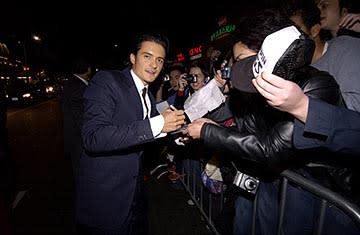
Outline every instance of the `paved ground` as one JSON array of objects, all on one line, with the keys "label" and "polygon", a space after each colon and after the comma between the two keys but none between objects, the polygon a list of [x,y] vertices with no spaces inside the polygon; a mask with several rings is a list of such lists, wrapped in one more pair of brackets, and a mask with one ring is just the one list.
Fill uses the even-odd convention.
[{"label": "paved ground", "polygon": [[[15,235],[74,235],[73,210],[73,187],[70,163],[69,159],[64,159],[62,152],[62,124],[60,109],[58,100],[53,100],[32,108],[13,112],[9,116],[9,134],[12,152],[15,161],[16,173],[16,185],[21,197],[14,210]],[[150,235],[200,234],[204,235],[213,234],[207,228],[195,206],[190,206],[186,202],[189,198],[184,190],[173,188],[167,177],[163,177],[158,180],[150,178],[147,182],[149,197],[149,227]]]},{"label": "paved ground", "polygon": [[[16,235],[23,235],[35,234],[39,235],[44,234],[61,235],[74,234],[73,223],[73,213],[72,200],[73,194],[71,184],[66,187],[66,183],[62,182],[63,187],[59,187],[59,181],[52,184],[43,184],[26,189],[22,192],[24,196],[15,208],[16,228]],[[182,189],[172,187],[170,182],[165,176],[158,180],[150,177],[147,184],[149,199],[149,235],[169,235],[194,234],[209,235],[213,233],[207,227],[206,223],[202,220],[198,209],[194,206],[188,205],[186,201],[190,198]],[[70,179],[63,178],[65,181]]]},{"label": "paved ground", "polygon": [[210,230],[207,227],[206,223],[202,220],[199,212],[196,206],[186,204],[189,197],[187,193],[177,187],[172,187],[170,182],[165,176],[159,179],[161,180],[151,179],[148,181],[149,205],[149,231],[151,235],[155,235],[166,234],[170,235],[194,234],[203,235],[212,234]]}]

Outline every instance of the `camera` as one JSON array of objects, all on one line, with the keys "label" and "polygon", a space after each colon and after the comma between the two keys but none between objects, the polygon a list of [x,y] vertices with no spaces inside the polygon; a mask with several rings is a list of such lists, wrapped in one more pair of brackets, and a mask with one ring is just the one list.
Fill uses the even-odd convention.
[{"label": "camera", "polygon": [[197,76],[194,74],[187,74],[182,78],[184,79],[189,83],[196,83],[197,81]]},{"label": "camera", "polygon": [[222,79],[224,79],[229,80],[231,76],[231,67],[223,67],[225,68],[221,69],[221,75]]},{"label": "camera", "polygon": [[236,175],[234,178],[233,184],[242,189],[250,193],[255,194],[256,194],[259,184],[259,180],[256,178],[245,174],[239,171],[237,171]]}]

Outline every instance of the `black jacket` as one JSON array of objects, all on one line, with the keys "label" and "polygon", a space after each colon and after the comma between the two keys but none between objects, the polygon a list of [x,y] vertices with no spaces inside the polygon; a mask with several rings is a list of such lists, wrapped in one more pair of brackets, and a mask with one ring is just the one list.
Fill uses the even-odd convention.
[{"label": "black jacket", "polygon": [[[211,124],[205,124],[201,130],[201,137],[204,141],[205,145],[223,151],[226,157],[231,156],[231,160],[238,163],[238,167],[245,166],[253,169],[245,169],[245,172],[259,176],[264,178],[269,177],[268,170],[272,173],[274,172],[280,172],[284,169],[298,169],[300,173],[305,171],[314,173],[315,177],[326,179],[330,185],[327,169],[327,165],[331,165],[332,170],[334,165],[339,166],[337,161],[342,157],[329,157],[333,154],[320,149],[313,149],[310,151],[303,151],[297,150],[293,147],[292,138],[294,123],[294,117],[287,113],[275,109],[268,105],[263,97],[257,93],[247,93],[234,90],[230,96],[230,108],[234,114],[237,126],[229,129]],[[296,72],[292,80],[298,84],[308,96],[321,99],[331,104],[343,106],[344,104],[338,84],[333,77],[326,72],[319,71],[311,67],[304,67]],[[325,169],[326,173],[317,174],[318,170],[312,167],[306,165],[311,162],[321,163],[321,165],[326,165]]]}]

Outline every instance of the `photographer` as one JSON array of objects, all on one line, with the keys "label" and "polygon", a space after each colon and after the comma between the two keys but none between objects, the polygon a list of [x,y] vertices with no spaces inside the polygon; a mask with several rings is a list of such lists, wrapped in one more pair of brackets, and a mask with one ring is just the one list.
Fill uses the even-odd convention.
[{"label": "photographer", "polygon": [[180,88],[179,83],[180,76],[184,73],[185,73],[185,68],[183,64],[179,63],[174,63],[169,66],[167,70],[167,74],[163,75],[159,80],[161,83],[155,93],[156,99],[157,104],[158,102],[167,101],[169,105],[174,105],[176,94]]},{"label": "photographer", "polygon": [[206,68],[208,67],[203,63],[198,61],[199,62],[194,62],[190,64],[189,69],[188,68],[189,73],[185,73],[181,75],[178,82],[179,86],[178,92],[176,94],[174,105],[177,109],[182,109],[186,99],[201,88],[206,85],[206,84],[209,80],[209,73]]}]

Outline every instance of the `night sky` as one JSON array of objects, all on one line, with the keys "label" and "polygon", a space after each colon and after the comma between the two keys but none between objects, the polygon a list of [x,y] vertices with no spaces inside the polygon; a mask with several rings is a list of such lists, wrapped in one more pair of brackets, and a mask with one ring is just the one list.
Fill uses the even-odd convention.
[{"label": "night sky", "polygon": [[[237,1],[221,0],[216,3],[185,0],[181,1],[154,1],[136,0],[115,2],[106,0],[98,1],[94,0],[85,2],[51,0],[45,3],[32,1],[21,2],[9,1],[2,6],[2,13],[8,23],[3,28],[2,32],[5,36],[22,40],[32,34],[38,34],[42,39],[41,45],[34,45],[28,42],[29,53],[29,60],[35,61],[55,70],[67,69],[66,65],[79,54],[88,54],[95,58],[98,64],[121,66],[128,53],[127,45],[134,35],[142,31],[154,31],[162,33],[168,36],[173,55],[176,50],[190,47],[197,43],[208,39],[209,34],[216,29],[219,17],[224,15],[235,16],[248,8],[255,9],[275,1],[251,0],[245,5],[244,1]],[[115,44],[120,46],[114,49]],[[120,6],[124,3],[128,6]]]}]

